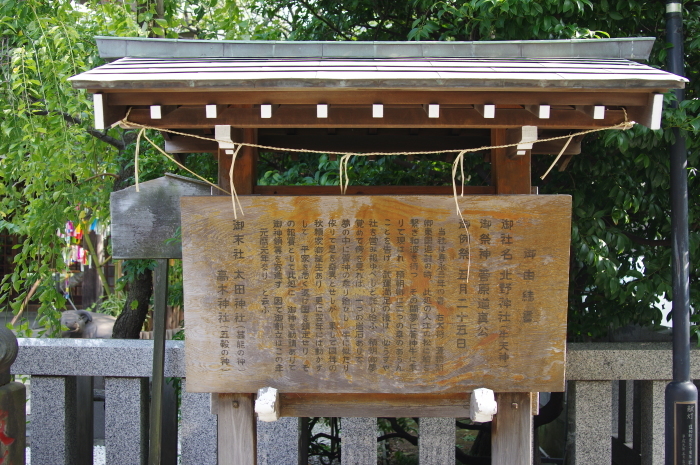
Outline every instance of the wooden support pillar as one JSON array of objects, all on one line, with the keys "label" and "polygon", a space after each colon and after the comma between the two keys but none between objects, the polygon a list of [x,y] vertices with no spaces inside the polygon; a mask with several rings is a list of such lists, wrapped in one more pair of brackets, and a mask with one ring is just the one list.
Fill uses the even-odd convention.
[{"label": "wooden support pillar", "polygon": [[[494,418],[492,425],[492,465],[532,465],[533,427],[531,393],[497,393],[498,412]],[[508,158],[506,149],[492,149],[491,154],[493,184],[496,188],[496,194],[531,194],[531,156],[529,152],[525,155],[512,159]],[[506,129],[491,129],[491,142],[494,146],[506,144]]]},{"label": "wooden support pillar", "polygon": [[[234,184],[238,195],[253,194],[256,185],[257,177],[257,159],[258,149],[245,146],[240,149],[237,155],[233,176]],[[232,155],[224,153],[231,149],[218,148],[218,185],[224,189],[230,191],[229,173],[232,161]],[[231,134],[231,138],[234,143],[238,142],[257,143],[257,129],[251,128],[243,129],[232,129]],[[224,193],[215,189],[215,195],[225,195]]]},{"label": "wooden support pillar", "polygon": [[[234,465],[257,465],[257,425],[254,410],[254,394],[219,394],[217,403],[218,423],[218,446],[219,464]],[[245,146],[238,152],[233,174],[233,181],[238,195],[254,194],[257,178],[257,149]],[[229,172],[233,156],[225,154],[225,149],[218,148],[219,163],[218,176],[219,186],[230,191]],[[233,142],[257,143],[257,129],[232,129],[231,138]]]},{"label": "wooden support pillar", "polygon": [[255,419],[253,394],[218,394],[217,404],[218,422],[218,463],[222,465],[257,465],[257,424]]},{"label": "wooden support pillar", "polygon": [[[531,153],[512,159],[508,158],[506,149],[491,149],[492,176],[493,183],[496,188],[496,194],[531,194]],[[506,129],[491,129],[491,145],[496,146],[506,144]]]},{"label": "wooden support pillar", "polygon": [[532,465],[532,457],[533,423],[530,393],[497,393],[496,398],[498,405],[498,412],[494,417],[492,424],[492,465]]}]

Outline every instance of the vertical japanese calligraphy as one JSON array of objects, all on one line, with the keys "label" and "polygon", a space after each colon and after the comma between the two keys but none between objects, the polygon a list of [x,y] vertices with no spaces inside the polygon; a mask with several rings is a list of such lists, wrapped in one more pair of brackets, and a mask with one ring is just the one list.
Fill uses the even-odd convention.
[{"label": "vertical japanese calligraphy", "polygon": [[187,328],[186,348],[188,389],[201,392],[251,392],[268,385],[289,392],[364,392],[443,393],[467,391],[477,386],[502,391],[553,391],[563,389],[570,224],[570,198],[566,196],[479,196],[460,199],[464,222],[455,214],[453,197],[242,197],[246,217],[236,220],[224,198],[182,198],[183,250]]}]

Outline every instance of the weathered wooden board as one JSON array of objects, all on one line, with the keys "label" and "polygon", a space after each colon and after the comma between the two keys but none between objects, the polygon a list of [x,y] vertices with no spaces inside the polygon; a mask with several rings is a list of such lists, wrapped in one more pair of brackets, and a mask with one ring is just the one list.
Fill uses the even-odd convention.
[{"label": "weathered wooden board", "polygon": [[234,221],[230,198],[182,198],[183,258],[187,320],[186,358],[188,389],[197,392],[254,392],[267,385],[289,393],[458,393],[484,386],[500,392],[559,391],[564,388],[565,344],[571,205],[570,196],[471,196],[458,199],[467,227],[460,222],[452,196],[242,197],[245,215]]},{"label": "weathered wooden board", "polygon": [[174,238],[180,225],[180,196],[209,196],[212,188],[205,183],[191,178],[170,174],[142,183],[138,193],[134,185],[110,194],[110,204],[112,223],[111,237],[114,259],[164,258],[182,258],[181,245],[179,241],[165,242],[169,239]]}]

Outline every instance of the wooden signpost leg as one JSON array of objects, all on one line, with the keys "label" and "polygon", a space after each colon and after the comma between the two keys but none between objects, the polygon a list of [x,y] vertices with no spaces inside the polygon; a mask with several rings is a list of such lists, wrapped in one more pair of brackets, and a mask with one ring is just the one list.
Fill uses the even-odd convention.
[{"label": "wooden signpost leg", "polygon": [[[530,393],[497,393],[498,412],[494,418],[492,425],[492,465],[532,465],[532,455],[533,427],[531,397]],[[510,160],[505,149],[492,149],[491,154],[493,183],[497,194],[531,194],[531,159],[529,153]],[[492,129],[491,143],[495,146],[506,144],[506,129]]]},{"label": "wooden signpost leg", "polygon": [[149,465],[161,465],[161,459],[163,436],[163,409],[164,375],[165,333],[167,302],[168,270],[168,259],[156,259],[154,298],[154,341],[152,387],[150,418],[150,432]]},{"label": "wooden signpost leg", "polygon": [[498,412],[494,417],[492,425],[492,465],[532,465],[532,458],[533,422],[531,404],[531,397],[529,393],[497,393]]},{"label": "wooden signpost leg", "polygon": [[252,394],[218,394],[218,445],[219,465],[255,465],[257,461],[257,447],[256,422],[254,410],[254,400]]},{"label": "wooden signpost leg", "polygon": [[[255,465],[257,461],[257,426],[254,410],[254,394],[218,394],[218,443],[219,465]],[[250,147],[243,147],[238,154],[233,176],[234,187],[239,195],[253,194],[256,181],[256,168],[257,150]],[[219,148],[219,185],[229,190],[229,173],[232,157],[225,154],[223,150]],[[253,129],[246,129],[232,131],[232,140],[253,143],[257,143],[257,131]]]}]

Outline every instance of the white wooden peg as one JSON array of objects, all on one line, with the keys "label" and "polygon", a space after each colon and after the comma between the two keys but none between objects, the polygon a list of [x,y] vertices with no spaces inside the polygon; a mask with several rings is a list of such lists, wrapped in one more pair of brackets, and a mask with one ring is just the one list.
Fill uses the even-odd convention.
[{"label": "white wooden peg", "polygon": [[93,94],[93,98],[95,129],[100,130],[105,130],[104,106],[103,95],[98,93]]},{"label": "white wooden peg", "polygon": [[329,105],[327,104],[317,104],[317,118],[328,118],[328,109]]},{"label": "white wooden peg", "polygon": [[162,119],[162,113],[161,106],[159,105],[151,105],[150,108],[150,118],[153,119]]},{"label": "white wooden peg", "polygon": [[278,391],[277,389],[270,387],[266,387],[258,390],[257,397],[255,404],[255,411],[258,415],[259,420],[267,422],[277,421],[280,417],[280,405]]},{"label": "white wooden peg", "polygon": [[233,154],[233,149],[235,149],[235,145],[231,138],[231,125],[215,125],[215,138],[218,142],[220,149],[226,150],[225,154]]},{"label": "white wooden peg", "polygon": [[480,423],[492,421],[494,416],[497,412],[497,403],[495,399],[494,391],[486,388],[479,388],[472,391],[470,401],[470,419],[474,422],[480,422]]},{"label": "white wooden peg", "polygon": [[279,105],[265,104],[261,104],[260,108],[261,112],[260,117],[264,119],[266,119],[271,118],[274,111],[278,106]]},{"label": "white wooden peg", "polygon": [[543,104],[541,105],[527,105],[525,108],[530,112],[537,116],[540,119],[549,119],[551,111],[550,105]]},{"label": "white wooden peg", "polygon": [[428,115],[429,118],[439,118],[440,108],[439,104],[426,104],[428,105],[423,105],[424,109]]},{"label": "white wooden peg", "polygon": [[495,112],[496,108],[495,104],[485,104],[483,105],[475,105],[475,109],[486,119],[491,119],[495,118]]},{"label": "white wooden peg", "polygon": [[372,108],[372,112],[373,118],[383,118],[384,114],[383,109],[384,111],[383,104],[373,104]]},{"label": "white wooden peg", "polygon": [[600,120],[604,119],[605,115],[605,106],[603,105],[595,105],[593,109],[593,119],[596,120]]},{"label": "white wooden peg", "polygon": [[205,106],[205,110],[206,118],[209,119],[213,119],[217,118],[217,113],[218,115],[217,109],[217,105],[215,104],[209,104]]}]

